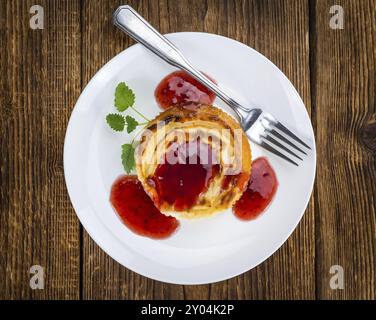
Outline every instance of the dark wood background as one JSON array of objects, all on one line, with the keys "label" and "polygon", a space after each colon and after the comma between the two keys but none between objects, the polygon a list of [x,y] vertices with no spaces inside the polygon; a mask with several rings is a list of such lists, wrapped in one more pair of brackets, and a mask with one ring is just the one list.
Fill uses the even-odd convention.
[{"label": "dark wood background", "polygon": [[[239,1],[202,0],[188,1],[166,0],[154,1],[0,0],[0,138],[1,192],[0,239],[0,299],[263,299],[376,299],[376,227],[375,223],[376,185],[376,0],[279,0]],[[91,239],[79,223],[69,200],[64,180],[63,163],[63,142],[69,116],[82,89],[99,68],[112,57],[134,42],[111,25],[111,16],[116,7],[125,2],[130,3],[162,32],[199,31],[220,34],[240,41],[256,49],[275,63],[290,79],[302,96],[313,123],[317,141],[317,174],[314,192],[303,219],[288,241],[273,256],[253,270],[230,280],[209,285],[191,286],[172,285],[150,280],[126,269],[109,258]],[[29,8],[37,2],[45,8],[45,30],[32,30],[29,26]],[[29,267],[35,264],[45,267],[45,290],[31,290],[29,286]],[[329,29],[330,7],[336,4],[343,5],[345,16],[343,31]],[[337,264],[343,266],[345,274],[344,290],[332,290],[329,285],[330,267]]]}]

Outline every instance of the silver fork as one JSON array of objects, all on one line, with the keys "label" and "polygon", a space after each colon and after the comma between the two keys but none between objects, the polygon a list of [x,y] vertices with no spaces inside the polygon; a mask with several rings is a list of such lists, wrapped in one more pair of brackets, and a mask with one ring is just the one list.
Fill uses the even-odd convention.
[{"label": "silver fork", "polygon": [[165,37],[156,30],[140,15],[129,5],[121,6],[114,12],[113,19],[113,24],[131,36],[135,40],[143,45],[168,63],[180,69],[184,70],[212,91],[231,108],[238,116],[242,127],[250,140],[276,155],[293,164],[298,166],[297,162],[293,160],[288,156],[292,156],[299,160],[303,160],[301,156],[307,154],[303,148],[311,149],[309,146],[277,120],[272,115],[257,108],[247,108],[240,104],[228,95],[207,77],[191,65],[179,50]]}]

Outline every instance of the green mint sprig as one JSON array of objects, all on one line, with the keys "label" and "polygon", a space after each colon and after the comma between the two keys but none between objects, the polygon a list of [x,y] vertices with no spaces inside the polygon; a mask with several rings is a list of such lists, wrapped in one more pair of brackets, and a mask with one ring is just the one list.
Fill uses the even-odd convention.
[{"label": "green mint sprig", "polygon": [[125,170],[128,174],[132,171],[135,166],[135,160],[134,156],[135,152],[135,148],[133,144],[133,143],[129,144],[123,144],[122,147],[122,153],[121,157],[123,166]]},{"label": "green mint sprig", "polygon": [[[106,116],[106,121],[109,126],[115,131],[120,132],[124,131],[126,126],[127,133],[131,133],[139,126],[145,126],[150,120],[146,117],[134,107],[135,101],[135,94],[124,82],[120,82],[117,86],[115,90],[115,97],[114,101],[115,107],[118,112],[123,112],[130,108],[147,122],[138,122],[136,119],[129,115],[124,116],[119,113],[111,113]],[[135,165],[135,160],[134,156],[135,152],[135,139],[133,139],[131,143],[122,145],[122,153],[121,157],[123,166],[125,170],[128,174],[134,169]]]},{"label": "green mint sprig", "polygon": [[106,116],[106,120],[109,126],[114,130],[120,132],[124,130],[125,124],[125,120],[123,116],[119,114],[109,114]]},{"label": "green mint sprig", "polygon": [[120,112],[121,112],[125,111],[135,103],[135,95],[131,89],[123,82],[122,82],[117,85],[115,92],[115,98],[114,102],[116,109]]}]

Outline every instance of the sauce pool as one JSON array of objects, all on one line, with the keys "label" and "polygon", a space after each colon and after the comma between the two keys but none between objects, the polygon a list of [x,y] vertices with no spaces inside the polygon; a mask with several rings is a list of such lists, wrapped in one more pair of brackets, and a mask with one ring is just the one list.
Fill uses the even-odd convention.
[{"label": "sauce pool", "polygon": [[[110,202],[126,226],[134,233],[154,239],[163,239],[172,235],[179,227],[179,222],[176,218],[166,216],[160,212],[151,199],[146,193],[136,176],[121,176],[114,183],[111,190]],[[218,173],[220,167],[216,164],[202,165],[199,160],[197,164],[183,164],[179,163],[173,164],[163,164],[157,169],[153,179],[160,192],[161,200],[173,203],[177,211],[186,209],[195,203],[198,196],[208,185],[210,179]],[[242,220],[251,220],[257,218],[267,207],[273,199],[278,187],[278,182],[274,171],[267,159],[262,157],[257,159],[252,162],[251,178],[246,189],[241,197],[232,208],[235,216]]]},{"label": "sauce pool", "polygon": [[179,223],[177,219],[173,217],[168,217],[161,213],[155,206],[153,202],[144,190],[136,176],[122,176],[114,182],[111,191],[110,202],[126,226],[135,233],[140,235],[155,239],[163,239],[168,237],[174,233],[179,227]]},{"label": "sauce pool", "polygon": [[152,179],[158,192],[159,202],[166,202],[174,207],[175,211],[182,211],[191,208],[196,202],[199,196],[208,186],[211,181],[217,174],[220,168],[219,164],[213,163],[211,146],[202,143],[198,140],[185,143],[182,145],[174,144],[166,154],[165,159],[165,163],[158,165],[156,170]]},{"label": "sauce pool", "polygon": [[247,187],[240,199],[236,203],[233,208],[233,212],[239,219],[246,220],[252,220],[259,216],[271,202],[275,194],[278,187],[278,182],[274,171],[266,158],[260,157],[252,162],[252,166],[251,177]]},{"label": "sauce pool", "polygon": [[[163,109],[167,109],[174,105],[190,103],[206,104],[211,105],[215,99],[215,94],[184,71],[176,71],[166,76],[158,85],[155,91],[155,97],[159,105]],[[214,83],[216,82],[208,76]]]}]

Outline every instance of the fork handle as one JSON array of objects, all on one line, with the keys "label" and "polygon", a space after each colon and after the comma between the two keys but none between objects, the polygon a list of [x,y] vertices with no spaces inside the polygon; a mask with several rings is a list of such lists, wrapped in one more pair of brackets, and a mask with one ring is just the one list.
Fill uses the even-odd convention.
[{"label": "fork handle", "polygon": [[222,100],[232,108],[240,118],[241,122],[248,115],[250,110],[246,109],[229,96],[205,75],[192,66],[179,50],[165,37],[162,35],[154,28],[140,15],[131,7],[128,4],[117,8],[113,16],[113,24],[129,35],[135,40],[143,45],[168,63],[176,67],[185,71],[201,83],[211,90]]}]

